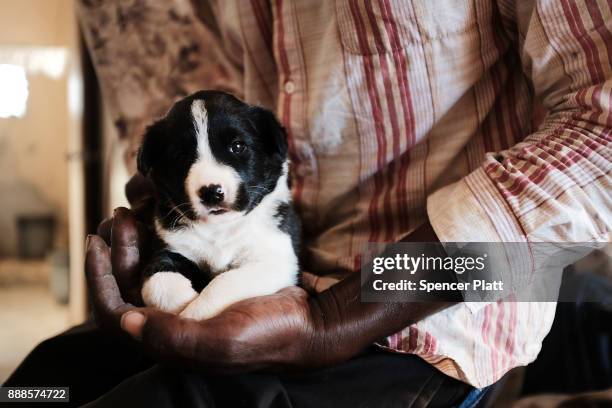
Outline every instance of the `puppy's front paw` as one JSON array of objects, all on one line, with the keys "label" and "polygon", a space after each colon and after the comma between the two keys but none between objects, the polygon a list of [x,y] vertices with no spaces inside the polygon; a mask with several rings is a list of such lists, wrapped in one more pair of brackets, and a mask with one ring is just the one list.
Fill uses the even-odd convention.
[{"label": "puppy's front paw", "polygon": [[221,312],[228,305],[216,305],[212,302],[207,301],[205,297],[201,296],[197,298],[184,308],[184,309],[179,315],[182,317],[197,320],[203,320],[211,318],[215,316]]},{"label": "puppy's front paw", "polygon": [[142,297],[145,305],[155,307],[163,311],[176,314],[180,312],[191,302],[197,298],[198,294],[192,287],[191,282],[185,277],[179,273],[173,272],[157,272],[145,281],[142,290]]}]

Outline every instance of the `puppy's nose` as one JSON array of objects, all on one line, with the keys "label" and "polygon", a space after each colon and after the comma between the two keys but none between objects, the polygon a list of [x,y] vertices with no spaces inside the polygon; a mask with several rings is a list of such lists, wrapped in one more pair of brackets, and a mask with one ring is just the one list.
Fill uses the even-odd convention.
[{"label": "puppy's nose", "polygon": [[210,206],[219,205],[224,199],[224,192],[222,186],[217,184],[212,184],[207,186],[203,186],[199,191],[199,195],[201,200],[203,204]]}]

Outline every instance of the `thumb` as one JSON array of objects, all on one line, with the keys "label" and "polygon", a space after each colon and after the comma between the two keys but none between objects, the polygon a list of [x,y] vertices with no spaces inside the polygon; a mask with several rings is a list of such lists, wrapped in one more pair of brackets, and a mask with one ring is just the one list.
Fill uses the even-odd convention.
[{"label": "thumb", "polygon": [[159,361],[172,362],[183,362],[189,364],[193,364],[209,355],[207,345],[209,338],[204,324],[195,320],[182,318],[176,315],[151,308],[138,308],[125,312],[121,319],[121,329],[135,339],[142,342],[145,349]]},{"label": "thumb", "polygon": [[155,349],[171,349],[181,345],[186,340],[185,335],[189,338],[193,338],[192,334],[199,331],[199,326],[198,322],[187,319],[183,319],[176,315],[153,308],[146,307],[144,308],[134,308],[125,312],[121,317],[120,328],[135,339],[142,341],[148,345]]},{"label": "thumb", "polygon": [[140,309],[135,309],[127,312],[122,315],[120,323],[121,329],[128,333],[132,337],[139,340],[142,339],[142,334],[145,324],[147,320],[147,314]]}]

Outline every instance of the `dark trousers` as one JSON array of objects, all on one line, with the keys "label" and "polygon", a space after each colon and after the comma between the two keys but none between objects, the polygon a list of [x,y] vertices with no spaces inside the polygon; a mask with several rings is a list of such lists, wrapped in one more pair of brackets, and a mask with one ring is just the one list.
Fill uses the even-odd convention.
[{"label": "dark trousers", "polygon": [[541,351],[536,361],[529,365],[526,370],[523,388],[523,395],[530,395],[542,393],[579,393],[612,388],[612,283],[609,277],[583,272],[575,272],[569,267],[564,273],[561,291],[561,299],[575,299],[575,302],[562,302],[558,304],[554,321],[551,330],[543,342]]},{"label": "dark trousers", "polygon": [[[332,367],[300,374],[245,374],[228,376],[210,375],[173,368],[151,362],[144,354],[137,343],[116,338],[87,324],[72,329],[42,343],[34,349],[6,382],[4,386],[70,386],[70,404],[52,404],[56,407],[79,406],[88,403],[86,407],[145,407],[150,408],[181,407],[352,407],[447,407],[459,405],[473,387],[446,376],[416,356],[394,354],[372,349],[349,361]],[[37,402],[36,407],[45,406]]]}]

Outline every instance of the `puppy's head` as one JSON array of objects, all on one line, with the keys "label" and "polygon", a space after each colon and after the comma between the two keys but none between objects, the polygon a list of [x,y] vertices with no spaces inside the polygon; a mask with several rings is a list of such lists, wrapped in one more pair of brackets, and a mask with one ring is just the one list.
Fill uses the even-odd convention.
[{"label": "puppy's head", "polygon": [[221,220],[247,213],[261,202],[266,195],[273,191],[279,178],[286,170],[287,141],[284,130],[272,113],[262,108],[247,105],[229,94],[213,91],[200,91],[176,103],[165,117],[148,128],[138,155],[138,168],[141,173],[151,178],[158,190],[161,221],[173,212],[183,220],[202,221]]}]

